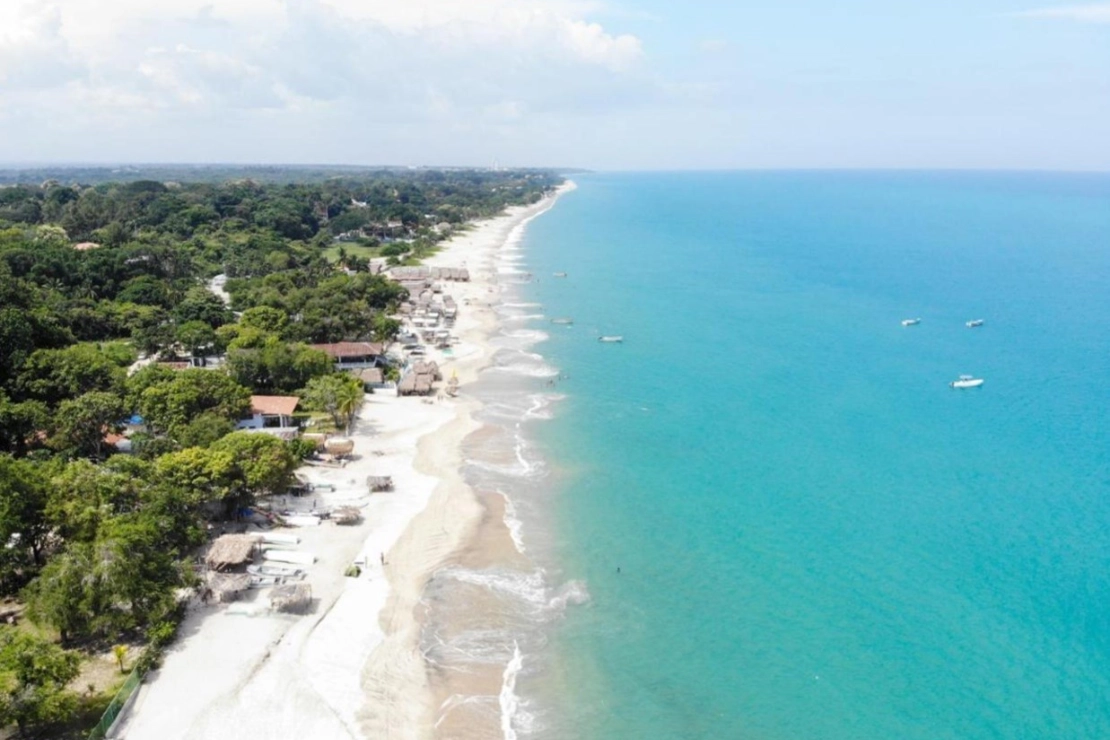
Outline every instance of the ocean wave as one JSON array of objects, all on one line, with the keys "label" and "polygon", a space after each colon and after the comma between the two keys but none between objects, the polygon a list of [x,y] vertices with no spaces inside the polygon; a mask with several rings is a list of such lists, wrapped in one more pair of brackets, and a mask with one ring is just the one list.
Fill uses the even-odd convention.
[{"label": "ocean wave", "polygon": [[524,453],[527,445],[518,437],[514,447],[515,463],[505,465],[477,460],[470,460],[468,465],[473,468],[496,474],[510,477],[531,479],[540,477],[547,471],[543,460],[529,460]]},{"label": "ocean wave", "polygon": [[545,341],[551,337],[546,331],[535,329],[515,329],[517,330],[502,331],[502,336],[511,339],[519,339],[526,340],[530,343],[537,343]]},{"label": "ocean wave", "polygon": [[526,550],[523,539],[522,530],[523,524],[518,516],[515,504],[508,494],[499,490],[498,493],[500,493],[504,500],[504,508],[503,521],[510,534],[518,553],[524,554]]},{"label": "ocean wave", "polygon": [[480,571],[456,567],[449,567],[441,571],[438,575],[464,583],[481,586],[493,591],[516,599],[531,608],[534,616],[542,617],[546,620],[562,616],[568,606],[589,603],[590,596],[586,583],[580,580],[568,581],[557,588],[551,588],[547,585],[545,573],[542,568],[526,573],[514,570],[494,568]]},{"label": "ocean wave", "polygon": [[558,370],[550,366],[533,364],[519,363],[491,366],[484,372],[492,372],[494,371],[514,374],[528,377],[541,378],[552,378],[556,377],[560,374]]},{"label": "ocean wave", "polygon": [[513,656],[507,664],[503,674],[502,686],[499,695],[499,705],[501,712],[501,729],[504,740],[517,740],[518,736],[514,728],[514,722],[520,710],[521,702],[515,690],[517,677],[523,666],[523,657],[518,644],[515,640],[513,646]]}]

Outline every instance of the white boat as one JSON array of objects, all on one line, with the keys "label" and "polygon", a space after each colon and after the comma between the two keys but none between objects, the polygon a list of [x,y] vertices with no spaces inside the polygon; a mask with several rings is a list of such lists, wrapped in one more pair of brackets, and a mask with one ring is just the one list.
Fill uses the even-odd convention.
[{"label": "white boat", "polygon": [[564,272],[554,272],[554,277],[562,278],[566,278],[568,273]]},{"label": "white boat", "polygon": [[905,327],[918,325],[922,320],[919,318],[913,318],[911,319],[905,319],[901,321],[902,326],[906,326]]},{"label": "white boat", "polygon": [[304,571],[297,567],[266,564],[261,565],[249,565],[246,569],[247,573],[254,576],[285,577],[291,577],[295,578],[304,576]]},{"label": "white boat", "polygon": [[979,327],[984,325],[984,319],[977,319],[971,320],[966,322],[966,326],[969,328],[974,328]]},{"label": "white boat", "polygon": [[598,338],[598,341],[604,343],[623,343],[623,336],[619,335],[603,335]]},{"label": "white boat", "polygon": [[294,546],[300,544],[300,538],[296,535],[280,533],[266,532],[261,535],[263,543],[279,545],[287,545]]},{"label": "white boat", "polygon": [[268,550],[263,553],[263,560],[300,565],[312,565],[316,559],[312,553],[301,551],[279,550]]},{"label": "white boat", "polygon": [[558,318],[552,319],[551,323],[559,325],[572,325],[574,322],[572,318],[566,317],[568,318]]},{"label": "white boat", "polygon": [[983,385],[985,381],[981,378],[976,378],[970,375],[961,375],[957,380],[950,383],[950,387],[957,389],[970,388],[978,387]]}]

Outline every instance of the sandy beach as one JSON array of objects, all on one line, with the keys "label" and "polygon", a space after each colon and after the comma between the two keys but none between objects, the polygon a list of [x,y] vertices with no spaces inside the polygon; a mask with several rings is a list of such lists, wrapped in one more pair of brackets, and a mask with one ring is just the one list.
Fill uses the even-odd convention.
[{"label": "sandy beach", "polygon": [[[460,341],[449,353],[432,352],[447,378],[457,373],[462,391],[458,397],[397,397],[391,390],[368,395],[352,434],[356,444],[354,459],[341,469],[307,465],[300,474],[318,487],[314,494],[287,503],[308,510],[347,504],[363,506],[363,523],[349,528],[332,524],[289,530],[301,538],[299,549],[316,555],[307,579],[313,590],[314,606],[305,617],[270,612],[265,590],[229,605],[192,604],[177,642],[171,647],[160,669],[150,674],[111,736],[131,740],[167,740],[171,738],[425,738],[433,736],[437,710],[419,645],[418,605],[428,577],[471,538],[482,520],[483,507],[460,477],[461,441],[478,427],[472,416],[478,402],[467,397],[466,386],[491,359],[490,337],[496,326],[497,274],[493,259],[516,228],[554,205],[555,195],[528,208],[513,208],[503,216],[480,223],[449,241],[427,264],[469,268],[471,281],[448,286],[461,308],[454,330]],[[390,475],[396,484],[394,492],[367,494],[365,482],[367,475]],[[353,561],[365,564],[358,579],[342,575]]]}]

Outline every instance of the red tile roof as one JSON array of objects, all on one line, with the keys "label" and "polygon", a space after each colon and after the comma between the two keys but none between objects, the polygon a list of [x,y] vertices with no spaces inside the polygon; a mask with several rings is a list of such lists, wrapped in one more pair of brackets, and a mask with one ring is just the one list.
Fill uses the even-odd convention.
[{"label": "red tile roof", "polygon": [[384,347],[379,343],[355,342],[339,342],[328,344],[312,344],[313,348],[325,352],[334,359],[366,356],[381,355]]},{"label": "red tile roof", "polygon": [[299,402],[299,398],[294,396],[251,396],[251,410],[253,414],[274,415],[283,415],[287,416],[293,414]]}]

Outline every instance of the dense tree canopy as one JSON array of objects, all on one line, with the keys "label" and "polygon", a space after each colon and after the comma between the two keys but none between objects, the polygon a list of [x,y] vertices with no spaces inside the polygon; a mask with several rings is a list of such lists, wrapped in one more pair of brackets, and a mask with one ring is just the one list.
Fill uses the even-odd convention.
[{"label": "dense tree canopy", "polygon": [[[287,490],[298,463],[315,445],[235,429],[250,411],[252,394],[300,394],[303,408],[329,414],[338,427],[350,426],[364,397],[361,382],[336,371],[329,356],[309,344],[394,338],[400,325],[393,316],[406,291],[378,271],[380,264],[417,261],[455,228],[513,205],[533,203],[559,179],[550,172],[303,170],[260,168],[247,172],[215,168],[173,172],[151,169],[129,183],[108,172],[94,169],[0,174],[0,595],[24,600],[28,619],[60,637],[61,643],[0,626],[0,732],[8,723],[34,733],[71,715],[77,698],[65,688],[76,676],[80,655],[63,649],[145,637],[155,644],[173,634],[178,589],[196,583],[191,564],[211,519],[239,516],[262,497]],[[134,454],[117,454],[125,440]]]}]

